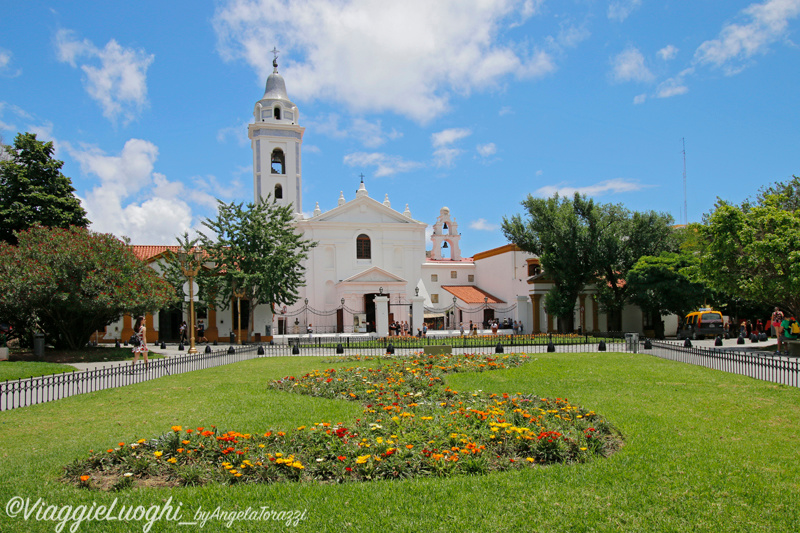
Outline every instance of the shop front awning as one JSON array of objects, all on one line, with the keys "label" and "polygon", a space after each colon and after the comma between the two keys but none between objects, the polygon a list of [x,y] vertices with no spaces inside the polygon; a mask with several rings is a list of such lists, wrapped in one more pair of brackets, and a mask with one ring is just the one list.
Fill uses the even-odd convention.
[{"label": "shop front awning", "polygon": [[423,315],[425,319],[444,318],[444,313],[427,313],[427,312]]}]

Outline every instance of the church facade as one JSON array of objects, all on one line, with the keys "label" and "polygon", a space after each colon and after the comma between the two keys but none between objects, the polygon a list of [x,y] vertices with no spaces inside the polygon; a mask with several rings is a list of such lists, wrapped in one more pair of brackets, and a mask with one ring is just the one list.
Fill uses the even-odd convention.
[{"label": "church facade", "polygon": [[[253,193],[255,201],[274,199],[278,204],[293,207],[296,229],[306,238],[318,242],[305,261],[306,278],[297,303],[272,309],[263,304],[254,310],[253,331],[237,330],[236,301],[221,311],[200,305],[207,339],[227,341],[231,335],[238,339],[253,341],[274,335],[356,333],[390,334],[390,324],[399,323],[408,334],[417,334],[425,325],[430,329],[469,330],[470,325],[485,330],[493,320],[503,324],[519,323],[524,333],[543,333],[557,330],[554,318],[547,313],[544,296],[552,287],[535,256],[510,244],[463,258],[457,220],[447,207],[442,207],[431,228],[429,251],[426,235],[429,224],[413,217],[409,205],[404,203],[402,211],[394,208],[387,194],[381,201],[371,197],[362,178],[355,196],[348,199],[341,191],[335,208],[322,212],[318,203],[310,216],[303,215],[302,180],[302,149],[304,129],[300,124],[300,111],[289,97],[275,60],[263,97],[255,103],[252,123],[247,126],[253,154]],[[589,285],[576,302],[575,322],[578,332],[604,331],[608,323],[593,295],[597,290]],[[147,317],[148,338],[171,341],[182,319],[189,322],[188,304],[183,314],[165,310]],[[158,270],[167,246],[133,246],[138,256]],[[622,315],[623,330],[643,332],[644,326],[639,308],[629,307]],[[105,341],[128,338],[131,319],[127,316],[106,329]],[[245,301],[242,322],[244,329],[249,322],[249,309]]]}]

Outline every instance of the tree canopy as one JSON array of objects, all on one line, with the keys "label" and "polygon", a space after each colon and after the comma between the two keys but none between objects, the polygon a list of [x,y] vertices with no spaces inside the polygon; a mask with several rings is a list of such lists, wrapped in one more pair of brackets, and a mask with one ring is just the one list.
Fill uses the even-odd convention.
[{"label": "tree canopy", "polygon": [[0,322],[10,323],[19,334],[29,334],[33,331],[44,332],[48,341],[59,347],[77,348],[86,344],[94,332],[117,320],[123,313],[140,314],[157,311],[174,300],[174,289],[135,255],[127,244],[110,234],[101,234],[75,227],[66,229],[35,227],[15,234],[19,241],[17,247],[5,242],[0,243]]},{"label": "tree canopy", "polygon": [[12,243],[16,242],[15,231],[21,231],[38,225],[65,228],[72,226],[87,227],[89,222],[72,185],[71,180],[60,171],[64,163],[53,158],[53,143],[38,141],[35,134],[21,133],[16,136],[14,146],[3,146],[3,156],[0,160],[0,240]]},{"label": "tree canopy", "polygon": [[700,256],[699,274],[716,290],[754,302],[769,305],[777,305],[795,315],[800,313],[800,218],[800,178],[794,176],[790,180],[762,190],[754,201],[747,201],[738,206],[719,200],[698,230],[703,240],[703,252]]},{"label": "tree canopy", "polygon": [[528,213],[525,219],[518,215],[503,219],[502,230],[507,238],[522,249],[539,256],[543,268],[547,276],[554,281],[554,287],[545,300],[548,311],[559,318],[559,330],[573,331],[575,301],[586,284],[596,279],[596,246],[608,227],[602,223],[600,210],[591,199],[577,193],[572,200],[557,194],[550,198],[536,198],[530,195],[521,203]]},{"label": "tree canopy", "polygon": [[[215,266],[204,273],[207,290],[222,309],[227,308],[236,291],[241,291],[249,302],[251,310],[262,304],[275,305],[292,305],[299,297],[299,288],[303,285],[305,269],[303,263],[315,242],[305,239],[294,228],[292,206],[281,206],[268,197],[264,202],[243,204],[218,202],[218,213],[215,219],[208,219],[202,224],[214,234],[200,233],[200,242],[209,262]],[[250,312],[249,330],[253,328],[254,313]]]},{"label": "tree canopy", "polygon": [[529,197],[522,203],[528,215],[524,221],[519,214],[503,221],[503,230],[507,238],[524,250],[539,256],[546,275],[555,282],[545,301],[549,311],[560,318],[559,330],[572,331],[575,304],[579,294],[587,284],[597,283],[599,298],[611,318],[617,319],[608,326],[613,329],[621,329],[621,310],[630,299],[630,291],[625,281],[627,274],[641,255],[656,254],[672,246],[671,231],[672,218],[668,215],[652,212],[638,213],[615,204],[598,204],[577,192],[572,199],[556,195],[547,199]]}]

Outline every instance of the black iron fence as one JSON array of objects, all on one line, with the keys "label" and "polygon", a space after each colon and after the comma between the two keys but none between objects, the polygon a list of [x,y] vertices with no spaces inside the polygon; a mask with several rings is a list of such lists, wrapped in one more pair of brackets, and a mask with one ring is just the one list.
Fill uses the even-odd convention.
[{"label": "black iron fence", "polygon": [[[795,387],[800,386],[800,364],[796,357],[774,356],[766,352],[724,349],[720,348],[687,347],[680,343],[660,341],[651,341],[652,348],[646,349],[641,349],[642,353],[649,353],[660,358],[686,363],[735,374],[745,375],[752,378]],[[644,344],[640,343],[639,347],[644,348]]]},{"label": "black iron fence", "polygon": [[0,382],[0,411],[52,401],[80,394],[128,385],[160,377],[229,364],[258,357],[258,346],[244,346],[234,350],[221,349],[205,353],[190,354],[160,359],[151,359],[147,367],[141,362],[134,367],[127,363],[87,370],[56,374],[12,381]]},{"label": "black iron fence", "polygon": [[447,346],[455,353],[473,353],[548,352],[623,351],[629,348],[623,333],[608,333],[585,335],[540,334],[536,335],[460,335],[456,332],[451,335],[438,334],[421,337],[396,336],[377,338],[358,336],[299,335],[286,337],[281,342],[265,346],[265,355],[337,356],[346,355],[383,355],[387,353],[401,355],[424,351],[426,347],[439,346]]}]

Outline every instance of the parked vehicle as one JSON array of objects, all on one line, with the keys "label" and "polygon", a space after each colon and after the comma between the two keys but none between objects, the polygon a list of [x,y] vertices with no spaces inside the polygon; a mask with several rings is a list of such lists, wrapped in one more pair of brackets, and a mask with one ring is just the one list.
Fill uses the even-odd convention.
[{"label": "parked vehicle", "polygon": [[724,335],[724,324],[722,314],[709,308],[704,308],[697,311],[687,314],[677,332],[677,339],[690,338],[694,340],[705,338],[707,336],[713,336]]}]

